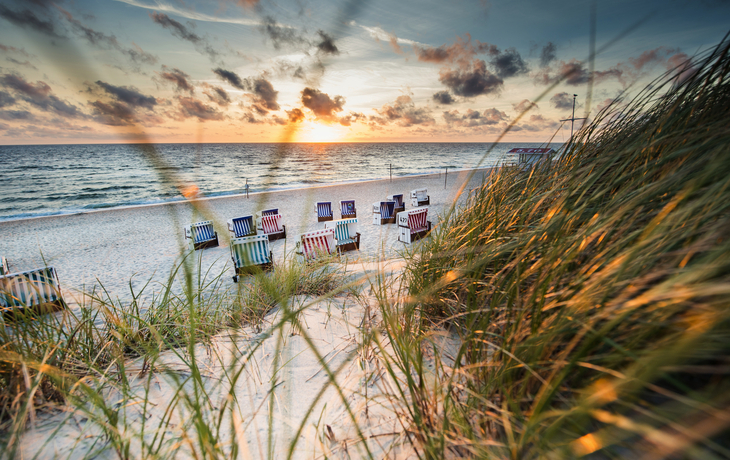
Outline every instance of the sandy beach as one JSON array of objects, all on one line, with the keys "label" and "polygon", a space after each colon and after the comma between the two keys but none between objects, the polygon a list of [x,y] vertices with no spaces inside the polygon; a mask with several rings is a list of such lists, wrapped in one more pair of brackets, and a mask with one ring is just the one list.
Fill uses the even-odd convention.
[{"label": "sandy beach", "polygon": [[[201,257],[202,269],[217,275],[226,270],[233,275],[228,244],[230,237],[226,225],[227,219],[252,214],[261,209],[278,207],[287,229],[287,238],[271,243],[275,260],[282,260],[286,253],[292,257],[299,233],[324,228],[324,223],[317,223],[314,205],[317,201],[332,201],[335,219],[339,218],[339,200],[355,199],[361,236],[361,251],[347,253],[348,261],[368,261],[380,256],[391,258],[406,247],[397,240],[397,225],[372,225],[372,203],[395,193],[403,193],[407,209],[412,209],[407,196],[412,189],[427,188],[430,196],[429,219],[435,224],[437,215],[447,210],[454,200],[457,192],[467,179],[469,171],[448,173],[446,180],[443,174],[409,176],[387,180],[368,181],[309,188],[251,194],[247,199],[244,195],[197,200],[198,209],[203,211],[203,216],[188,202],[112,209],[85,213],[0,222],[1,254],[7,258],[14,273],[47,265],[56,267],[65,299],[71,305],[81,302],[80,292],[87,292],[100,283],[113,297],[123,300],[131,297],[129,290],[130,278],[136,289],[151,280],[150,286],[153,290],[167,279],[172,268],[189,246],[183,235],[182,227],[192,222],[213,219],[220,243],[219,247],[196,251],[196,256]],[[478,186],[489,170],[478,170],[466,184],[465,191]]]}]

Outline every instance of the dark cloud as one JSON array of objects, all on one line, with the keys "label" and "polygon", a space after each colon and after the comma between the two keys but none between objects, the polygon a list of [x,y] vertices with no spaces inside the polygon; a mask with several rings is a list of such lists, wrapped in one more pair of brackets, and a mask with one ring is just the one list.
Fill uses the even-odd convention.
[{"label": "dark cloud", "polygon": [[384,104],[381,109],[375,109],[379,116],[370,118],[378,124],[384,125],[390,123],[395,123],[403,127],[409,127],[415,125],[433,125],[435,121],[429,111],[424,108],[416,108],[411,96],[405,95],[398,97],[393,104]]},{"label": "dark cloud", "polygon": [[504,52],[495,54],[489,62],[493,67],[497,76],[501,78],[507,78],[523,74],[528,72],[528,67],[515,48],[508,48]]},{"label": "dark cloud", "polygon": [[308,108],[315,114],[318,119],[330,122],[336,121],[336,117],[335,112],[341,112],[346,101],[343,97],[338,95],[333,98],[319,90],[307,87],[302,92],[301,100],[304,107]]},{"label": "dark cloud", "polygon": [[21,11],[12,11],[0,2],[0,16],[9,22],[23,28],[36,31],[43,34],[58,38],[66,38],[58,32],[55,24],[50,20],[45,20],[40,18],[32,11],[28,9],[25,9]]},{"label": "dark cloud", "polygon": [[668,58],[672,55],[674,55],[680,51],[678,49],[674,49],[662,47],[659,47],[652,50],[645,51],[637,58],[629,58],[629,62],[635,70],[640,71],[649,66],[656,64],[661,64],[666,63]]},{"label": "dark cloud", "polygon": [[550,103],[556,108],[562,110],[568,110],[572,109],[573,105],[573,98],[570,93],[563,92],[561,93],[557,93],[550,99]]},{"label": "dark cloud", "polygon": [[557,48],[555,44],[549,41],[541,50],[540,59],[540,67],[546,67],[552,62],[556,59],[556,54]]},{"label": "dark cloud", "polygon": [[221,68],[213,69],[213,72],[233,86],[238,89],[245,90],[244,83],[240,77],[236,73]]},{"label": "dark cloud", "polygon": [[282,46],[289,45],[295,45],[306,42],[303,36],[294,28],[279,25],[274,18],[270,16],[263,17],[263,24],[261,28],[262,33],[269,39],[270,39],[275,49],[279,50]]},{"label": "dark cloud", "polygon": [[290,111],[286,111],[288,118],[290,123],[296,123],[301,122],[303,121],[305,117],[304,113],[301,109],[297,108],[295,108]]},{"label": "dark cloud", "polygon": [[541,115],[531,115],[528,120],[518,125],[512,127],[512,131],[519,131],[524,130],[533,132],[542,131],[546,129],[550,129],[552,130],[556,129],[561,125],[557,122],[552,120],[547,119]]},{"label": "dark cloud", "polygon": [[83,118],[84,114],[75,106],[60,99],[52,93],[49,85],[42,81],[38,81],[34,84],[27,81],[21,76],[14,74],[5,74],[0,79],[0,84],[7,88],[14,90],[19,97],[39,109],[67,117],[76,118]]},{"label": "dark cloud", "polygon": [[134,87],[122,86],[115,86],[102,81],[98,81],[95,83],[107,93],[119,101],[133,107],[142,107],[148,109],[152,109],[157,104],[157,100],[152,96],[146,96],[141,93]]},{"label": "dark cloud", "polygon": [[97,100],[98,101],[89,102],[94,116],[94,120],[100,123],[111,126],[124,126],[133,124],[135,117],[134,111],[126,104],[116,101],[112,101],[108,103]]},{"label": "dark cloud", "polygon": [[509,119],[507,114],[495,108],[490,108],[481,112],[470,109],[469,108],[465,114],[462,114],[457,110],[443,112],[443,118],[448,125],[471,128],[472,127],[497,125],[501,122]]},{"label": "dark cloud", "polygon": [[455,101],[451,95],[448,91],[440,91],[436,93],[434,93],[432,97],[435,102],[439,104],[446,105],[452,104]]},{"label": "dark cloud", "polygon": [[339,54],[339,50],[335,44],[333,38],[320,29],[317,33],[320,37],[320,41],[316,45],[318,52],[322,54],[337,55]]},{"label": "dark cloud", "polygon": [[340,118],[339,123],[343,126],[351,126],[351,124],[359,121],[363,121],[367,118],[364,114],[356,112],[350,112],[349,114]]},{"label": "dark cloud", "polygon": [[16,121],[20,120],[27,121],[31,121],[35,119],[34,115],[31,112],[23,110],[13,110],[9,111],[3,110],[0,113],[0,119],[8,121]]},{"label": "dark cloud", "polygon": [[207,96],[211,101],[217,104],[222,107],[228,106],[232,102],[228,94],[222,87],[205,84],[203,94]]},{"label": "dark cloud", "polygon": [[497,48],[493,45],[476,41],[472,42],[470,34],[466,34],[466,40],[458,36],[455,43],[449,46],[443,45],[436,48],[427,48],[418,46],[414,46],[418,61],[441,64],[448,63],[455,63],[459,64],[463,67],[468,67],[473,57],[478,54],[485,54],[495,55],[499,53]]},{"label": "dark cloud", "polygon": [[261,107],[267,110],[279,110],[279,105],[277,102],[278,92],[274,90],[273,85],[263,77],[256,78],[249,78],[245,80],[246,89],[253,92],[256,96],[256,104]]},{"label": "dark cloud", "polygon": [[0,108],[9,106],[13,105],[16,101],[16,99],[14,98],[8,93],[4,91],[0,91]]},{"label": "dark cloud", "polygon": [[215,121],[224,119],[224,115],[213,107],[209,106],[194,98],[190,97],[177,97],[180,104],[181,114],[184,118],[197,117],[199,121]]},{"label": "dark cloud", "polygon": [[503,85],[503,79],[489,72],[484,61],[475,59],[470,66],[465,69],[459,69],[451,70],[443,68],[439,74],[439,81],[451,89],[453,93],[460,96],[469,97],[495,93],[499,91]]},{"label": "dark cloud", "polygon": [[172,83],[176,91],[186,91],[190,93],[194,93],[194,87],[189,81],[190,76],[184,72],[176,68],[169,68],[163,65],[163,72],[158,74],[162,79]]},{"label": "dark cloud", "polygon": [[539,108],[537,104],[528,100],[529,99],[524,99],[518,103],[513,104],[513,107],[516,112],[521,113],[534,108],[534,109],[538,109]]},{"label": "dark cloud", "polygon": [[288,77],[300,79],[306,79],[305,71],[302,65],[285,60],[278,60],[275,65],[271,72],[280,77]]},{"label": "dark cloud", "polygon": [[154,22],[169,30],[175,36],[188,42],[192,43],[197,51],[208,56],[214,62],[218,61],[220,53],[204,38],[192,32],[189,28],[177,21],[162,13],[153,12],[148,15]]},{"label": "dark cloud", "polygon": [[587,84],[593,78],[594,83],[598,83],[607,79],[614,78],[619,81],[623,81],[625,70],[619,65],[604,71],[597,70],[592,72],[585,68],[583,63],[575,59],[568,62],[562,61],[558,63],[555,69],[548,67],[537,72],[533,77],[536,83],[548,85],[555,82],[564,77],[564,82],[569,85],[576,86]]},{"label": "dark cloud", "polygon": [[5,58],[7,61],[12,63],[18,65],[31,68],[35,70],[39,70],[27,60],[25,61],[20,61],[10,57]]}]

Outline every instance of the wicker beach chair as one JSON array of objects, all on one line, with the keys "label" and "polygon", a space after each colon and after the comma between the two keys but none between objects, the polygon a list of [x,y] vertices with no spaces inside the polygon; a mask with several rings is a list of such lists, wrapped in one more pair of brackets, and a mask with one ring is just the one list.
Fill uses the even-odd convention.
[{"label": "wicker beach chair", "polygon": [[333,220],[333,215],[331,207],[331,202],[317,202],[315,206],[315,211],[317,214],[318,222],[330,221]]},{"label": "wicker beach chair", "polygon": [[239,275],[255,273],[258,271],[270,271],[273,267],[273,255],[269,245],[269,238],[265,235],[252,236],[232,239],[230,247],[235,273],[232,280],[238,283]]},{"label": "wicker beach chair", "polygon": [[234,238],[239,238],[247,236],[253,236],[257,234],[256,229],[254,225],[253,216],[249,215],[245,216],[231,219],[227,221],[229,231],[233,234]]},{"label": "wicker beach chair", "polygon": [[0,277],[0,308],[5,316],[10,315],[19,310],[30,308],[42,312],[54,311],[65,308],[66,304],[61,294],[60,285],[56,271],[53,267],[45,267],[17,273],[6,273]]},{"label": "wicker beach chair", "polygon": [[421,189],[415,189],[410,192],[411,202],[413,207],[417,207],[431,204],[430,203],[430,197],[427,193],[427,188]]},{"label": "wicker beach chair", "polygon": [[358,220],[356,219],[346,219],[331,221],[325,223],[325,229],[334,229],[334,237],[338,253],[354,250],[359,250],[361,234],[357,230],[357,226]]},{"label": "wicker beach chair", "polygon": [[261,218],[264,216],[274,215],[279,214],[279,209],[277,208],[272,208],[265,210],[259,211],[255,213],[255,217],[257,228],[257,230],[262,231],[263,231],[262,223]]},{"label": "wicker beach chair", "polygon": [[373,224],[377,225],[381,225],[395,223],[396,219],[394,211],[395,207],[395,201],[381,201],[373,203]]},{"label": "wicker beach chair", "polygon": [[261,228],[264,235],[268,236],[269,240],[272,241],[277,240],[282,238],[286,238],[286,227],[282,223],[283,220],[282,215],[277,213],[278,214],[269,214],[261,216],[257,221],[257,223]]},{"label": "wicker beach chair", "polygon": [[389,195],[387,198],[388,201],[395,201],[394,214],[397,218],[398,213],[405,211],[405,203],[403,198],[403,194],[392,194],[394,195]]},{"label": "wicker beach chair", "polygon": [[340,203],[341,214],[341,218],[344,219],[356,218],[357,216],[355,204],[355,200],[341,200]]},{"label": "wicker beach chair", "polygon": [[213,221],[203,221],[184,227],[185,237],[191,240],[190,243],[194,250],[203,249],[210,247],[216,247],[219,245],[217,232],[214,231],[213,225]]},{"label": "wicker beach chair", "polygon": [[311,261],[319,257],[332,254],[336,247],[334,237],[335,232],[333,228],[327,228],[323,230],[317,230],[301,234],[297,246],[297,254],[303,256],[305,261]]},{"label": "wicker beach chair", "polygon": [[9,267],[6,259],[4,256],[0,256],[0,275],[5,275],[9,273],[10,273]]},{"label": "wicker beach chair", "polygon": [[431,222],[427,220],[428,208],[424,207],[400,213],[398,217],[398,221],[399,233],[398,240],[408,244],[426,236],[431,229]]}]

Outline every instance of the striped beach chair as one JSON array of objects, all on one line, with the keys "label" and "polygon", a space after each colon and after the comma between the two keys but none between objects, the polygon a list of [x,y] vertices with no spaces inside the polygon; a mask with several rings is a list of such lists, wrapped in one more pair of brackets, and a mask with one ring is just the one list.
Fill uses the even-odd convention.
[{"label": "striped beach chair", "polygon": [[428,208],[424,207],[403,212],[398,215],[398,221],[399,233],[398,240],[408,244],[426,236],[431,229],[431,222],[427,220]]},{"label": "striped beach chair", "polygon": [[344,219],[356,218],[357,216],[355,204],[355,200],[341,200],[340,203],[341,214],[341,218]]},{"label": "striped beach chair", "polygon": [[0,275],[5,275],[9,273],[10,273],[9,267],[6,259],[4,256],[0,256]]},{"label": "striped beach chair", "polygon": [[238,238],[248,236],[253,236],[257,234],[256,229],[254,225],[253,216],[249,215],[250,216],[245,216],[231,219],[227,221],[229,231],[233,234],[234,238]]},{"label": "striped beach chair", "polygon": [[279,209],[277,208],[272,208],[265,210],[259,211],[255,213],[255,217],[257,226],[257,230],[262,231],[263,229],[261,225],[261,218],[264,216],[274,215],[279,214]]},{"label": "striped beach chair", "polygon": [[334,237],[336,244],[336,248],[339,253],[352,250],[359,250],[360,242],[360,234],[357,230],[357,226],[358,220],[356,219],[346,219],[331,221],[325,223],[325,229],[334,229]]},{"label": "striped beach chair", "polygon": [[405,205],[403,197],[403,194],[392,194],[394,195],[389,195],[387,198],[388,201],[395,201],[394,214],[397,218],[398,213],[405,211]]},{"label": "striped beach chair", "polygon": [[230,247],[235,273],[232,280],[238,283],[239,275],[254,273],[258,271],[267,271],[273,269],[273,256],[269,246],[269,238],[265,235],[252,236],[232,239]]},{"label": "striped beach chair", "polygon": [[53,267],[45,267],[17,273],[6,273],[0,277],[0,308],[5,316],[26,308],[43,311],[55,311],[66,307],[61,293],[59,280],[56,271]]},{"label": "striped beach chair", "polygon": [[330,221],[333,220],[333,215],[331,206],[331,202],[317,202],[315,206],[315,211],[317,215],[318,222]]},{"label": "striped beach chair", "polygon": [[430,197],[427,193],[426,187],[421,189],[415,189],[410,192],[411,202],[413,207],[428,205],[430,204]]},{"label": "striped beach chair", "polygon": [[194,250],[203,249],[210,247],[215,247],[219,246],[217,233],[214,230],[212,221],[203,221],[184,227],[185,237],[191,240],[191,244]]},{"label": "striped beach chair", "polygon": [[301,234],[297,246],[297,254],[303,256],[305,261],[311,261],[319,257],[332,254],[335,249],[334,232],[334,228],[327,228],[323,230],[317,230]]},{"label": "striped beach chair", "polygon": [[395,201],[381,201],[373,203],[373,224],[378,225],[382,225],[386,224],[395,223],[396,219],[394,211],[395,207]]},{"label": "striped beach chair", "polygon": [[269,240],[272,241],[283,238],[286,238],[286,229],[282,222],[283,219],[281,214],[268,214],[260,217],[257,223],[261,228],[264,235],[268,236]]}]

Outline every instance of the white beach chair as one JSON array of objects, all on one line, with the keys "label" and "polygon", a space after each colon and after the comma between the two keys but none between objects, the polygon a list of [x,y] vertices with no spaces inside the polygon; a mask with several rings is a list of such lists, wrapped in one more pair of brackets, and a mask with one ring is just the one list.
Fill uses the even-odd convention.
[{"label": "white beach chair", "polygon": [[217,233],[214,230],[212,221],[203,221],[184,227],[185,237],[191,240],[190,244],[194,250],[203,249],[210,247],[215,247],[219,246]]},{"label": "white beach chair", "polygon": [[382,225],[386,224],[395,223],[396,221],[394,210],[395,208],[395,201],[381,201],[373,203],[373,224],[378,225]]},{"label": "white beach chair", "polygon": [[10,272],[8,264],[6,259],[4,256],[0,256],[0,275],[5,275],[9,273]]},{"label": "white beach chair", "polygon": [[317,215],[318,221],[319,222],[329,221],[333,220],[333,215],[331,207],[331,202],[317,202],[315,206],[315,211]]},{"label": "white beach chair", "polygon": [[408,244],[426,236],[431,229],[431,222],[427,220],[428,208],[424,207],[403,212],[398,215],[398,221],[399,233],[398,240]]},{"label": "white beach chair", "polygon": [[334,228],[325,228],[327,229],[307,232],[300,235],[299,241],[297,241],[297,254],[303,256],[305,261],[310,261],[322,256],[331,255],[335,249],[334,232]]},{"label": "white beach chair", "polygon": [[269,240],[272,241],[283,238],[286,238],[286,229],[282,222],[283,220],[282,215],[277,213],[278,214],[269,214],[261,216],[257,221],[257,223],[261,228],[264,235],[268,236]]},{"label": "white beach chair", "polygon": [[417,207],[431,204],[430,203],[430,197],[427,193],[426,187],[421,189],[415,189],[410,192],[411,202],[413,207]]},{"label": "white beach chair", "polygon": [[336,242],[336,248],[339,254],[340,253],[353,250],[359,250],[361,234],[357,230],[357,226],[358,220],[356,219],[346,219],[331,221],[325,223],[325,229],[334,229],[334,238]]},{"label": "white beach chair", "polygon": [[234,238],[239,238],[247,236],[253,236],[257,234],[254,224],[253,220],[253,216],[249,215],[250,216],[245,216],[231,219],[227,221],[229,231],[233,234]]},{"label": "white beach chair", "polygon": [[42,311],[53,311],[67,307],[61,293],[59,280],[56,271],[53,267],[45,267],[17,273],[10,273],[0,276],[0,308],[5,316],[16,311],[28,308],[38,309]]},{"label": "white beach chair", "polygon": [[235,274],[233,277],[233,282],[238,282],[239,275],[254,273],[261,270],[268,271],[273,268],[273,255],[269,246],[269,240],[266,234],[232,239],[230,244],[231,256],[233,261]]},{"label": "white beach chair", "polygon": [[341,214],[341,218],[344,219],[356,218],[357,216],[355,204],[355,200],[341,200],[340,203]]}]

